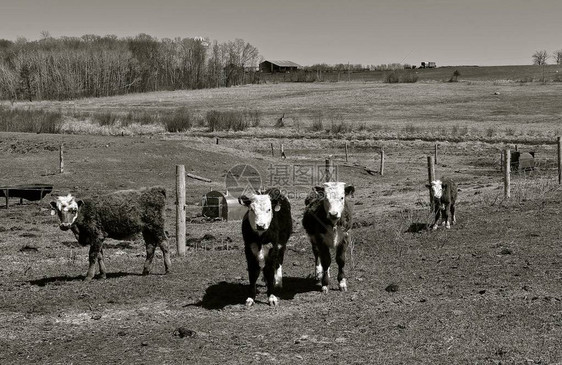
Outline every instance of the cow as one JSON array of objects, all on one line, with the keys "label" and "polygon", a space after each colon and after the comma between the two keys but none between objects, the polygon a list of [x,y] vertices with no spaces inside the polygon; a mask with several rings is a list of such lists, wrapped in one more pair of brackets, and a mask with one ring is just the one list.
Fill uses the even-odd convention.
[{"label": "cow", "polygon": [[157,245],[162,250],[166,274],[170,271],[171,264],[165,229],[165,206],[166,190],[160,186],[138,190],[123,190],[82,200],[76,198],[72,195],[60,196],[50,203],[52,215],[58,215],[60,222],[59,228],[64,231],[71,230],[81,246],[89,246],[89,267],[84,281],[89,281],[94,277],[96,269],[96,261],[99,265],[100,277],[106,279],[106,270],[103,255],[103,246],[105,238],[120,239],[132,239],[142,234],[145,242],[147,255],[142,275],[148,275]]},{"label": "cow", "polygon": [[262,269],[263,275],[267,288],[268,304],[273,307],[278,305],[278,292],[282,287],[282,266],[287,243],[293,230],[290,202],[281,192],[278,188],[272,188],[262,193],[253,193],[239,197],[239,203],[247,206],[248,210],[242,221],[242,232],[250,284],[248,297],[246,301],[247,308],[254,305],[257,292],[256,283]]},{"label": "cow", "polygon": [[431,226],[434,230],[438,228],[438,221],[442,215],[443,220],[442,224],[448,229],[451,227],[451,223],[456,224],[455,205],[457,197],[457,184],[450,178],[444,178],[441,180],[435,180],[425,186],[431,190],[433,209],[435,216],[434,222]]},{"label": "cow", "polygon": [[312,194],[305,199],[305,211],[301,222],[310,240],[315,260],[315,267],[316,279],[321,282],[322,292],[327,293],[329,288],[329,270],[331,262],[331,249],[335,249],[338,268],[338,274],[337,278],[340,290],[347,291],[347,282],[344,270],[347,248],[351,241],[350,231],[352,224],[352,212],[349,200],[349,196],[353,194],[355,190],[354,186],[348,186],[343,182],[328,182],[321,186],[315,187]]}]

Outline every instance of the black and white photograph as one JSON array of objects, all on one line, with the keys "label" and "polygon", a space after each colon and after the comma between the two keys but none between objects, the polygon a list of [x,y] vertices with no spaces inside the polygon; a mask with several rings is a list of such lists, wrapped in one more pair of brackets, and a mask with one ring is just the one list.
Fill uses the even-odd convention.
[{"label": "black and white photograph", "polygon": [[541,364],[562,365],[562,1],[556,0],[46,0],[0,0],[0,364]]}]

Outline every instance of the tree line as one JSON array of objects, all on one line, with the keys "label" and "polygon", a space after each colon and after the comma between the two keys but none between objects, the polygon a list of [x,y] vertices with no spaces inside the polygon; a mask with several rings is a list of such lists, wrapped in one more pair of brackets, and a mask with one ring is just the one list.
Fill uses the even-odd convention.
[{"label": "tree line", "polygon": [[562,63],[562,49],[554,51],[550,56],[547,51],[545,50],[536,51],[532,56],[533,64],[536,65],[546,65],[550,57],[554,60],[555,64],[561,65]]},{"label": "tree line", "polygon": [[14,42],[0,38],[0,98],[14,100],[72,99],[76,98],[109,96],[137,92],[220,87],[256,82],[258,76],[256,72],[259,56],[258,49],[241,39],[221,43],[200,37],[190,38],[158,39],[146,34],[140,34],[134,37],[119,38],[113,35],[104,36],[90,35],[54,38],[46,34],[39,41],[28,41],[22,37]]}]

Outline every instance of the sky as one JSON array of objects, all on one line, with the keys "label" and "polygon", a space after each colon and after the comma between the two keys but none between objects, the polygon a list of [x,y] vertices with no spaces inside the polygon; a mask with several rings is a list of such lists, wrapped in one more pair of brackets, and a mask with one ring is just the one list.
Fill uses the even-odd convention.
[{"label": "sky", "polygon": [[269,60],[290,60],[301,65],[346,63],[369,65],[400,63],[418,65],[423,61],[435,61],[438,66],[479,65],[524,65],[532,63],[532,54],[539,50],[545,50],[550,54],[562,48],[562,0],[276,0],[10,0],[0,0],[0,38],[11,40],[23,37],[29,40],[38,40],[44,31],[56,38],[63,36],[80,36],[85,34],[129,36],[145,33],[157,38],[194,37],[205,37],[222,42],[240,38],[258,48],[260,55]]}]

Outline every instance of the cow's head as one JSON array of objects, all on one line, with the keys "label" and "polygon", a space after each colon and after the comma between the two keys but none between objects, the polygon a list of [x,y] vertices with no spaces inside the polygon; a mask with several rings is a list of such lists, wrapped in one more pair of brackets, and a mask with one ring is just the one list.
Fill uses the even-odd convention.
[{"label": "cow's head", "polygon": [[426,187],[430,189],[434,198],[440,199],[441,198],[443,194],[443,190],[444,186],[441,180],[435,180],[430,183],[432,184],[426,184]]},{"label": "cow's head", "polygon": [[66,230],[70,229],[72,225],[75,221],[78,215],[78,211],[82,204],[82,200],[76,200],[70,193],[66,196],[61,196],[55,197],[54,196],[55,200],[50,202],[51,210],[51,215],[57,214],[60,220],[60,224],[59,226],[61,230]]},{"label": "cow's head", "polygon": [[343,182],[325,182],[322,187],[315,187],[316,192],[323,200],[324,207],[327,214],[327,218],[334,222],[341,218],[345,205],[345,198],[351,194],[353,194],[355,190],[353,186],[344,186],[347,184]]},{"label": "cow's head", "polygon": [[249,208],[248,215],[249,222],[253,230],[260,234],[266,231],[269,227],[273,218],[273,211],[279,211],[280,207],[279,202],[268,194],[253,194],[248,196],[244,195],[239,198],[239,202]]}]

